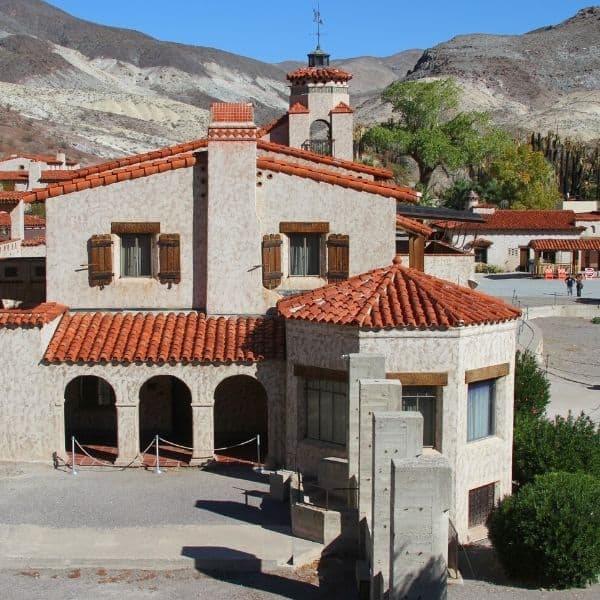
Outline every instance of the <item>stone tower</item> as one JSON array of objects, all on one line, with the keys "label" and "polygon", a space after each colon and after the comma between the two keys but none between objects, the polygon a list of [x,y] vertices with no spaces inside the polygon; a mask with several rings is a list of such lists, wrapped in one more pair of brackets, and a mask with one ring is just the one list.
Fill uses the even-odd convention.
[{"label": "stone tower", "polygon": [[353,160],[353,112],[349,104],[349,88],[348,83],[352,77],[350,73],[342,69],[331,67],[329,63],[330,55],[318,47],[308,55],[308,66],[299,68],[287,74],[287,78],[291,85],[289,105],[289,145],[338,158],[349,160]]}]

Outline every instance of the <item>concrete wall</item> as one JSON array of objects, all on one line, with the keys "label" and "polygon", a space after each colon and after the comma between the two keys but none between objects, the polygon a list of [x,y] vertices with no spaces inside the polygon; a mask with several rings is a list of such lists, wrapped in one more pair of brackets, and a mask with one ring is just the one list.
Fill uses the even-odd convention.
[{"label": "concrete wall", "polygon": [[319,461],[326,457],[334,457],[347,458],[347,447],[306,438],[306,408],[304,395],[303,378],[294,376],[294,365],[313,366],[344,371],[348,369],[344,355],[358,351],[358,338],[356,330],[346,327],[324,326],[313,323],[286,321],[287,368],[286,445],[286,467],[294,470],[298,469],[308,476],[317,476]]},{"label": "concrete wall", "polygon": [[475,268],[474,255],[441,254],[427,255],[424,256],[424,265],[425,273],[447,280],[462,286],[467,286],[467,281],[473,277]]},{"label": "concrete wall", "polygon": [[[52,198],[46,202],[47,228],[47,296],[49,300],[80,308],[189,308],[193,306],[194,277],[193,262],[193,210],[194,196],[193,185],[194,167],[176,170]],[[113,235],[113,282],[102,289],[88,286],[88,264],[87,244],[90,237],[96,234],[110,234],[112,222],[160,222],[160,233],[179,233],[181,241],[181,283],[168,286],[160,283],[157,278],[123,278],[119,277],[120,263],[119,235]],[[158,250],[155,238],[153,246],[153,275],[158,273]]]},{"label": "concrete wall", "polygon": [[[386,372],[447,372],[448,384],[442,388],[441,445],[438,449],[446,456],[454,472],[455,488],[451,516],[462,540],[468,540],[468,490],[497,481],[498,497],[511,493],[512,455],[512,431],[515,341],[517,322],[459,328],[444,331],[421,331],[399,330],[360,333],[360,353],[385,355]],[[467,385],[465,381],[465,371],[509,362],[510,368],[509,375],[498,380],[496,390],[496,421],[495,436],[467,443]]]}]

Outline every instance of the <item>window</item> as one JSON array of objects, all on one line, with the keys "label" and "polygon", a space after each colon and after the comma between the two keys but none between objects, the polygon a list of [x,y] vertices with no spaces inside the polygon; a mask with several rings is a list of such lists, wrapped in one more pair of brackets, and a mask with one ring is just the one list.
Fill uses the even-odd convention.
[{"label": "window", "polygon": [[407,411],[417,411],[421,413],[423,417],[423,447],[435,447],[436,433],[436,418],[437,388],[434,386],[403,386],[402,391],[402,410]]},{"label": "window", "polygon": [[45,265],[39,265],[34,267],[34,277],[37,278],[45,278],[46,274],[46,269]]},{"label": "window", "polygon": [[494,417],[495,407],[495,380],[485,380],[468,384],[467,437],[467,441],[473,441],[494,435],[495,427],[495,421]]},{"label": "window", "polygon": [[149,234],[123,234],[121,237],[121,277],[151,277],[151,252],[152,236]]},{"label": "window", "polygon": [[18,275],[18,268],[13,266],[8,266],[4,267],[4,277],[9,278],[16,278]]},{"label": "window", "polygon": [[483,247],[476,247],[474,250],[474,254],[475,262],[480,263],[487,263],[488,259],[487,255],[488,253],[488,249]]},{"label": "window", "polygon": [[305,384],[305,393],[307,412],[307,419],[306,436],[313,439],[345,445],[346,441],[347,411],[347,382],[311,379],[306,379]]},{"label": "window", "polygon": [[296,233],[289,235],[290,245],[290,264],[289,273],[293,276],[320,276],[320,268],[321,235],[313,233]]},{"label": "window", "polygon": [[470,528],[485,524],[489,515],[493,508],[495,503],[495,483],[491,483],[474,489],[469,490],[468,511],[468,527]]}]

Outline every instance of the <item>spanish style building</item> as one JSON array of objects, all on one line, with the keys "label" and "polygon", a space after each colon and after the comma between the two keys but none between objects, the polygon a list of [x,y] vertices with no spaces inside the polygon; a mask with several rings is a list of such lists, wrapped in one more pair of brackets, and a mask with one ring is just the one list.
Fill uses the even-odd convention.
[{"label": "spanish style building", "polygon": [[[26,204],[45,203],[46,215],[44,301],[0,311],[0,337],[4,363],[0,409],[0,460],[44,461],[70,450],[71,436],[90,449],[100,445],[118,466],[140,463],[140,453],[157,433],[172,443],[193,448],[186,459],[192,466],[212,460],[216,449],[261,434],[265,464],[301,471],[307,479],[316,475],[321,461],[334,456],[346,462],[358,432],[349,407],[348,355],[384,356],[386,377],[402,382],[404,409],[421,411],[424,421],[423,443],[428,452],[446,454],[454,470],[452,514],[461,538],[483,521],[491,503],[510,492],[516,309],[462,285],[426,274],[420,266],[396,258],[397,203],[416,203],[416,191],[393,184],[391,171],[352,162],[352,115],[348,91],[349,73],[329,66],[325,53],[312,53],[307,66],[290,73],[290,108],[286,115],[264,128],[256,127],[250,103],[215,103],[206,138],[73,170],[71,178],[0,200],[17,223]],[[424,233],[423,226],[409,219],[400,224],[417,236]]]}]

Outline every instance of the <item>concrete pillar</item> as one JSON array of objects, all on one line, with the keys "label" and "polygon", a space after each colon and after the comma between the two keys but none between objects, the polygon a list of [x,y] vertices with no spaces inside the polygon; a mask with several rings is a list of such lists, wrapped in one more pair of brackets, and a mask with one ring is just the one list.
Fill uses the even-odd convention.
[{"label": "concrete pillar", "polygon": [[366,515],[369,522],[372,505],[372,488],[373,466],[372,434],[373,428],[372,413],[377,412],[397,411],[401,410],[402,394],[402,387],[400,381],[396,380],[376,379],[361,380],[359,381],[360,391],[360,404],[359,427],[360,432],[359,455],[359,519]]},{"label": "concrete pillar", "polygon": [[440,455],[392,460],[390,556],[390,586],[389,600],[414,600],[426,598],[430,600],[446,600],[447,593],[448,511],[450,507],[452,491],[451,469],[445,456]]},{"label": "concrete pillar", "polygon": [[24,204],[22,200],[21,200],[14,209],[10,210],[11,234],[11,239],[18,240],[16,239],[21,239],[21,240],[25,238],[24,220],[25,219]]},{"label": "concrete pillar", "polygon": [[359,354],[350,354],[348,361],[348,402],[349,406],[347,439],[349,487],[354,487],[358,486],[359,454],[360,428],[360,392],[359,379],[385,379],[385,360],[383,356]]},{"label": "concrete pillar", "polygon": [[125,466],[134,463],[139,463],[138,453],[144,448],[139,448],[139,413],[137,404],[116,404],[117,418],[118,452],[118,456],[115,462],[116,466]]},{"label": "concrete pillar", "polygon": [[381,599],[389,587],[390,517],[392,459],[413,458],[422,454],[423,418],[420,412],[406,412],[375,412],[372,417],[373,476],[372,487],[372,501],[371,518],[369,523],[371,548],[370,554],[372,567],[371,600]]},{"label": "concrete pillar", "polygon": [[213,458],[214,450],[214,428],[213,405],[208,405],[192,404],[193,442],[193,450],[190,465],[200,465],[205,463]]}]

